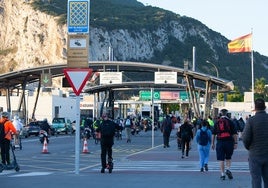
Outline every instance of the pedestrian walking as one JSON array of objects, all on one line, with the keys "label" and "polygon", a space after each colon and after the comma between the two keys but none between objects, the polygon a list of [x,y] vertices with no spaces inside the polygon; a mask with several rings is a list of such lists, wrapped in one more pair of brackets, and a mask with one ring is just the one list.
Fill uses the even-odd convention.
[{"label": "pedestrian walking", "polygon": [[130,116],[127,116],[127,117],[124,122],[123,124],[124,124],[125,131],[126,133],[127,143],[130,143],[131,141],[131,131],[133,127],[133,122]]},{"label": "pedestrian walking", "polygon": [[225,175],[227,175],[229,179],[233,179],[233,176],[230,170],[231,166],[231,159],[234,151],[237,147],[237,132],[235,128],[235,126],[232,120],[227,116],[228,112],[228,110],[223,108],[220,112],[220,117],[217,121],[214,127],[212,138],[212,148],[214,151],[215,147],[215,140],[217,140],[216,147],[216,155],[217,159],[220,163],[220,170],[221,174],[220,178],[221,180],[225,180]]},{"label": "pedestrian walking", "polygon": [[255,100],[255,110],[256,112],[254,116],[250,117],[247,121],[244,129],[242,135],[242,139],[244,146],[249,152],[249,168],[251,176],[252,188],[262,188],[262,180],[263,182],[264,188],[268,188],[268,115],[265,110],[266,108],[264,100],[260,98]]},{"label": "pedestrian walking", "polygon": [[161,131],[163,134],[163,138],[164,148],[169,147],[170,147],[169,142],[170,136],[172,129],[172,124],[171,117],[168,115],[166,115],[166,117],[163,122],[161,126]]},{"label": "pedestrian walking", "polygon": [[15,114],[14,118],[13,122],[12,122],[14,126],[17,131],[17,134],[14,135],[14,139],[15,147],[19,147],[19,137],[21,130],[22,132],[23,125],[20,120],[18,116],[16,115]]},{"label": "pedestrian walking", "polygon": [[[105,173],[105,169],[108,165],[109,171],[109,173],[111,173],[113,168],[112,145],[113,147],[114,141],[115,130],[120,130],[120,126],[113,121],[109,119],[108,118],[107,114],[103,114],[102,119],[103,117],[103,120],[100,125],[96,130],[96,131],[101,133],[101,165],[102,163],[101,173]],[[108,160],[108,164],[107,162]]]},{"label": "pedestrian walking", "polygon": [[209,128],[209,123],[207,120],[203,120],[202,122],[201,120],[201,128],[197,130],[195,140],[197,144],[198,147],[199,157],[200,171],[202,172],[205,171],[203,170],[208,171],[208,164],[210,153],[211,141],[212,137],[212,133],[210,129]]},{"label": "pedestrian walking", "polygon": [[[184,157],[188,158],[189,154],[190,147],[190,143],[193,138],[193,135],[192,126],[189,121],[190,120],[186,119],[183,124],[182,124],[180,128],[179,137],[181,138],[181,142],[182,154],[181,158],[186,158]],[[185,155],[186,153],[186,157]]]},{"label": "pedestrian walking", "polygon": [[17,134],[16,128],[15,128],[13,124],[9,119],[9,114],[8,112],[4,112],[0,115],[2,116],[0,120],[0,142],[1,152],[2,164],[5,165],[10,165],[10,145],[12,137],[12,134]]}]

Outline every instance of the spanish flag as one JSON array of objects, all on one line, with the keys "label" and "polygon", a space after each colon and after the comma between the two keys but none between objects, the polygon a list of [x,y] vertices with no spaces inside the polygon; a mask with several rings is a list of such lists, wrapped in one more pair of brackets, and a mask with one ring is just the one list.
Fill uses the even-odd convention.
[{"label": "spanish flag", "polygon": [[228,43],[228,47],[229,53],[236,53],[247,52],[251,52],[252,48],[252,33],[249,34],[241,37],[240,37]]}]

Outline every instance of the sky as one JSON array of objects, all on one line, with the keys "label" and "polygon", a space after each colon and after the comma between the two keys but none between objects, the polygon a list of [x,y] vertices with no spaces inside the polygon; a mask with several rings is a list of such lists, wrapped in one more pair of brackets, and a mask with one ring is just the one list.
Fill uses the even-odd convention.
[{"label": "sky", "polygon": [[243,36],[252,32],[253,34],[253,50],[259,52],[259,53],[268,57],[268,1],[266,0],[137,0],[145,5],[149,5],[162,8],[171,11],[180,15],[190,17],[200,21],[204,24],[209,28],[219,33],[228,39],[233,40],[239,37]]}]

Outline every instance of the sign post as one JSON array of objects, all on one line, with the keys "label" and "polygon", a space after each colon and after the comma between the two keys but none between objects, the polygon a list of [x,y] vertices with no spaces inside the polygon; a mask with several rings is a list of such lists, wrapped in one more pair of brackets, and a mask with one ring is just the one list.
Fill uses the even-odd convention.
[{"label": "sign post", "polygon": [[[75,69],[65,69],[64,72],[65,76],[68,80],[74,91],[76,95],[76,127],[75,150],[75,173],[79,175],[79,170],[80,136],[80,98],[79,96],[88,79],[92,72],[92,69],[88,69],[88,64],[89,38],[89,25],[90,15],[89,17],[90,9],[90,0],[68,0],[67,17],[68,36],[67,57],[67,64],[69,68],[71,67]],[[84,67],[86,69],[80,69]]]},{"label": "sign post", "polygon": [[79,96],[82,90],[85,85],[87,80],[88,80],[92,73],[92,69],[64,69],[64,73],[69,83],[72,87],[74,92],[76,95],[76,128],[75,147],[75,173],[78,174],[79,174],[80,159],[79,155],[80,157],[80,96]]}]

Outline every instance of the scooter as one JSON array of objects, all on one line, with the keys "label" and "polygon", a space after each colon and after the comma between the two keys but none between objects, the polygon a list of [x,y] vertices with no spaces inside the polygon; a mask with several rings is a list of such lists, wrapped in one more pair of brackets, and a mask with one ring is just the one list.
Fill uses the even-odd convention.
[{"label": "scooter", "polygon": [[39,139],[42,145],[44,143],[45,137],[48,144],[49,143],[48,134],[45,130],[40,130],[39,135]]},{"label": "scooter", "polygon": [[1,162],[0,167],[0,173],[4,170],[10,170],[14,169],[17,173],[20,169],[20,168],[17,162],[16,157],[14,151],[14,149],[10,143],[11,152],[12,150],[13,159],[12,163],[8,165],[2,164]]}]

